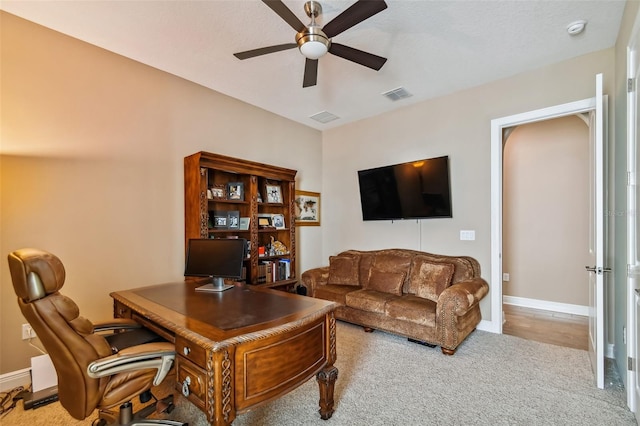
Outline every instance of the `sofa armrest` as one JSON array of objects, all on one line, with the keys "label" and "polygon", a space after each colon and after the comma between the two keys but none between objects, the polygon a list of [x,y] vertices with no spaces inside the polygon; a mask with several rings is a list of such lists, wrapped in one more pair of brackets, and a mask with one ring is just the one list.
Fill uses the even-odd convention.
[{"label": "sofa armrest", "polygon": [[301,283],[307,288],[309,296],[314,296],[315,292],[315,289],[322,285],[326,285],[328,281],[329,270],[329,266],[320,267],[308,270],[302,273],[301,278]]},{"label": "sofa armrest", "polygon": [[442,292],[438,299],[438,309],[449,307],[453,309],[453,313],[458,316],[463,316],[473,306],[478,303],[484,296],[488,294],[489,288],[488,283],[483,279],[479,277],[464,281],[453,284]]}]

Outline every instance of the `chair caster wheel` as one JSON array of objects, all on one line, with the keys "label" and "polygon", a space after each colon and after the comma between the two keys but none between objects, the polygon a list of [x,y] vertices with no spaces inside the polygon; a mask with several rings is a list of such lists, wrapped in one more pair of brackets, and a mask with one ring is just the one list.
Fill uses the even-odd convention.
[{"label": "chair caster wheel", "polygon": [[104,419],[97,418],[99,419],[95,419],[92,423],[92,426],[105,426],[107,425],[107,421]]}]

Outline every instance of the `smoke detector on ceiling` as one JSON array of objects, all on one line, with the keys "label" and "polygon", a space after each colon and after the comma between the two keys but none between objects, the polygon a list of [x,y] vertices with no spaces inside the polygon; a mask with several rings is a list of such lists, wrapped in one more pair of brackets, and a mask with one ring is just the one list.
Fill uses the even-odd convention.
[{"label": "smoke detector on ceiling", "polygon": [[587,22],[586,20],[579,20],[571,23],[567,26],[567,33],[571,36],[575,36],[582,33],[585,29]]}]

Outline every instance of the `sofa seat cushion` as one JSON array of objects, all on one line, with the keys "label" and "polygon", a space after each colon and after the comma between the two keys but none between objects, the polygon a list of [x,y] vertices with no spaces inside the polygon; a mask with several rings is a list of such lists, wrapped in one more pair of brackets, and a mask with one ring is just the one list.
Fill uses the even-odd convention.
[{"label": "sofa seat cushion", "polygon": [[363,289],[346,294],[346,306],[356,309],[374,313],[385,314],[385,306],[388,301],[400,297],[393,294],[371,290]]},{"label": "sofa seat cushion", "polygon": [[439,296],[446,288],[450,286],[456,265],[450,263],[436,262],[422,256],[415,256],[409,278],[409,289],[408,293],[437,302]]},{"label": "sofa seat cushion", "polygon": [[314,297],[332,301],[339,303],[346,306],[346,301],[345,296],[351,292],[358,291],[360,287],[349,285],[340,285],[329,284],[318,286],[315,290]]},{"label": "sofa seat cushion", "polygon": [[371,268],[370,274],[366,289],[397,295],[401,295],[406,276],[406,272],[387,271],[376,268]]},{"label": "sofa seat cushion", "polygon": [[436,307],[437,303],[431,300],[408,294],[403,296],[392,299],[387,302],[385,306],[385,314],[390,317],[426,326],[435,328],[436,324]]},{"label": "sofa seat cushion", "polygon": [[356,286],[359,286],[359,257],[343,256],[330,256],[329,273],[327,283],[332,284]]}]

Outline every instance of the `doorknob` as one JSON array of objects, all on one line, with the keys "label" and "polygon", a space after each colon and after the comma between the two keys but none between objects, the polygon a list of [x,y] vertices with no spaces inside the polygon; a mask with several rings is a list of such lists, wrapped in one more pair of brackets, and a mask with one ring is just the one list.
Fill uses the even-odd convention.
[{"label": "doorknob", "polygon": [[598,274],[602,274],[603,272],[607,272],[607,273],[611,272],[611,268],[605,268],[593,266],[594,267],[585,266],[585,269],[590,272],[594,272]]},{"label": "doorknob", "polygon": [[637,288],[634,290],[637,295],[640,296],[640,289]]}]

